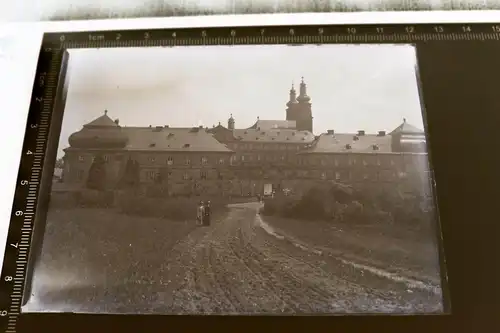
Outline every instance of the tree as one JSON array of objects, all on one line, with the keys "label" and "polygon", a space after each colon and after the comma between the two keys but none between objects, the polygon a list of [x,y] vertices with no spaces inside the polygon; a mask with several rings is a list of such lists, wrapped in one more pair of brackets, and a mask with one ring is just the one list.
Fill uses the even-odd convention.
[{"label": "tree", "polygon": [[89,170],[87,181],[87,188],[97,190],[104,190],[106,185],[106,167],[104,158],[100,155],[96,155],[92,164]]},{"label": "tree", "polygon": [[139,185],[140,181],[139,165],[138,162],[129,158],[126,163],[124,173],[118,184],[119,189],[120,188],[135,188]]},{"label": "tree", "polygon": [[64,168],[64,162],[63,158],[58,158],[57,160],[56,158],[55,164],[55,168],[62,168],[60,169]]}]

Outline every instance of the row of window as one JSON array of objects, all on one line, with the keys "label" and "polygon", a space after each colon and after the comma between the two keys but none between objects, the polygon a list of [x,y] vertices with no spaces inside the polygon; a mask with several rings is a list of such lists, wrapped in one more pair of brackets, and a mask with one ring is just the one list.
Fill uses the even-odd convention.
[{"label": "row of window", "polygon": [[[147,179],[155,181],[159,181],[161,178],[161,174],[155,171],[147,171],[146,174]],[[208,175],[207,171],[204,170],[200,170],[199,175],[199,179],[207,179]],[[186,173],[188,172],[184,173],[182,178],[183,180],[187,180],[194,179],[194,178],[191,173]],[[221,173],[217,171],[217,179],[222,180],[223,178]],[[172,176],[172,172],[168,172],[166,177],[171,178]]]},{"label": "row of window", "polygon": [[[256,155],[243,155],[239,156],[233,155],[230,159],[231,164],[241,161],[241,162],[264,161],[287,161],[292,162],[297,161],[297,165],[325,165],[333,164],[338,167],[340,163],[339,159],[309,159],[305,158],[296,160],[296,156],[294,155],[277,155],[275,154],[262,156],[258,154]],[[372,165],[382,165],[382,160],[379,158],[370,160],[350,157],[346,161],[348,165],[356,165],[359,160],[363,166]],[[160,163],[164,160],[151,155],[147,160],[151,163]],[[209,158],[205,156],[199,157],[201,165],[209,165]],[[191,165],[192,159],[187,157],[178,162],[184,165]],[[175,159],[169,155],[166,159],[166,165],[174,165]],[[225,165],[225,159],[223,158],[217,158],[217,165]],[[389,162],[391,166],[395,166],[395,161],[391,158]],[[109,156],[104,154],[104,160],[109,162]],[[84,161],[85,157],[81,155],[79,157],[79,161]]]},{"label": "row of window", "polygon": [[[316,160],[318,159],[309,159],[305,158],[301,159],[296,159],[296,155],[267,155],[263,157],[259,155],[245,155],[237,156],[233,155],[231,158],[232,163],[239,161],[243,162],[260,161],[285,161],[287,160],[291,162],[297,161],[297,164],[302,165],[327,165],[332,163],[336,166],[339,166],[340,162],[338,159],[333,159],[333,161],[324,159]],[[377,158],[374,164],[364,159],[360,162],[365,166],[371,164],[382,165],[381,159]],[[354,158],[347,158],[347,165],[356,165],[358,159]],[[390,159],[390,165],[394,166],[396,162],[392,159]]]},{"label": "row of window", "polygon": [[[204,180],[208,179],[208,174],[205,170],[200,170],[199,177],[193,177],[193,173],[184,173],[182,179],[185,180],[189,180],[197,178]],[[154,171],[147,171],[146,174],[148,179],[156,181],[160,179],[160,174]],[[404,178],[408,177],[406,172],[397,172],[392,173],[392,177]],[[307,171],[300,171],[296,173],[298,177],[309,177],[312,175]],[[339,180],[343,178],[340,172],[335,172],[334,179]],[[325,180],[329,178],[326,172],[322,172],[320,175],[321,179]],[[373,178],[369,174],[365,173],[362,177],[364,179],[368,179]],[[222,180],[223,178],[222,173],[217,173],[217,179]],[[352,177],[351,173],[347,173],[347,179],[351,179]],[[168,174],[169,179],[173,175],[170,171]],[[381,177],[377,174],[376,177],[378,179]]]},{"label": "row of window", "polygon": [[227,145],[232,149],[239,150],[237,149],[246,150],[260,149],[267,150],[294,150],[296,151],[300,150],[303,145],[297,144],[271,144],[251,143],[231,143]]},{"label": "row of window", "polygon": [[[304,165],[318,165],[316,164],[324,165],[328,165],[330,161],[323,159],[317,160],[319,159],[304,159],[299,161],[299,164]],[[382,161],[379,157],[375,160],[371,159],[370,161],[365,159],[361,159],[361,163],[363,166],[374,165],[378,165],[378,166],[382,165]],[[357,165],[357,163],[360,159],[349,157],[346,161],[348,165]],[[337,166],[340,164],[338,159],[334,159],[333,162],[334,165]],[[389,162],[390,165],[393,166],[395,165],[395,161],[392,159],[390,159]]]},{"label": "row of window", "polygon": [[[193,177],[193,173],[184,173],[182,179],[185,180],[189,180],[197,178],[204,180],[208,179],[208,173],[204,170],[200,170],[199,177]],[[155,171],[146,171],[146,178],[153,181],[160,181],[160,174]],[[299,171],[295,174],[299,177],[308,177],[312,175],[307,171]],[[78,180],[82,181],[84,177],[84,170],[77,170],[76,175]],[[395,172],[392,175],[393,177],[406,178],[408,173],[402,172],[397,173]],[[337,180],[343,179],[340,172],[335,172],[334,177]],[[321,179],[326,180],[328,176],[326,172],[322,172],[320,176]],[[220,172],[217,172],[217,179],[221,180],[224,178]],[[370,179],[370,174],[363,174],[363,179]],[[172,176],[172,172],[168,172],[166,177],[170,178]],[[347,178],[350,179],[352,178],[351,173],[347,173]],[[379,178],[378,174],[376,178]]]},{"label": "row of window", "polygon": [[[82,162],[86,160],[85,156],[83,155],[79,155],[78,158],[79,161]],[[111,158],[107,155],[103,155],[103,158],[105,162],[108,162],[110,159]],[[93,162],[94,158],[95,160],[95,156],[89,156]]]},{"label": "row of window", "polygon": [[[149,162],[152,163],[162,162],[164,160],[158,158],[154,156],[150,156],[148,159]],[[201,165],[208,165],[209,163],[209,158],[204,156],[200,157],[200,159]],[[174,158],[170,156],[166,158],[166,164],[169,165],[173,165],[174,163]],[[181,163],[185,165],[190,165],[192,160],[191,158],[184,158]],[[220,157],[217,161],[217,162],[220,166],[224,164],[224,159]],[[111,158],[107,155],[103,155],[104,161],[108,162]],[[85,160],[85,156],[81,155],[78,158],[80,162],[86,161]],[[90,157],[93,159],[96,157]]]}]

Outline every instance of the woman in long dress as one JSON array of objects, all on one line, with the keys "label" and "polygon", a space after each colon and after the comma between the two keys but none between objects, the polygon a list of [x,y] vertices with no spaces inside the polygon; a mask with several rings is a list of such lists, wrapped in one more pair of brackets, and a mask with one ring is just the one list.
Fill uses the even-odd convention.
[{"label": "woman in long dress", "polygon": [[204,204],[202,200],[199,204],[199,206],[197,208],[197,223],[198,225],[202,225],[205,211],[204,213]]}]

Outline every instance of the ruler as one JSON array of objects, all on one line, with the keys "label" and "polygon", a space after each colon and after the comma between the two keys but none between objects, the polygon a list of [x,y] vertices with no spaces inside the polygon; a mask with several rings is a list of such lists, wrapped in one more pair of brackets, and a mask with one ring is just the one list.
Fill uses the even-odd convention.
[{"label": "ruler", "polygon": [[435,25],[431,24],[413,25],[346,25],[324,26],[282,26],[203,28],[162,29],[127,31],[103,31],[51,34],[44,39],[45,43],[68,48],[92,48],[115,47],[148,46],[181,46],[214,45],[276,44],[373,43],[416,43],[432,41],[473,41],[500,40],[500,23],[490,24],[451,24]]},{"label": "ruler", "polygon": [[21,313],[21,307],[31,293],[31,264],[35,261],[40,250],[44,227],[47,204],[55,158],[56,147],[50,146],[52,136],[58,138],[62,120],[62,113],[53,112],[64,97],[62,84],[67,63],[66,50],[74,48],[163,47],[237,45],[286,44],[415,44],[418,48],[419,43],[469,43],[472,49],[477,42],[500,43],[500,23],[480,24],[350,25],[309,26],[279,26],[164,29],[51,33],[44,36],[35,78],[14,200],[1,277],[0,320],[0,331],[14,333]]}]

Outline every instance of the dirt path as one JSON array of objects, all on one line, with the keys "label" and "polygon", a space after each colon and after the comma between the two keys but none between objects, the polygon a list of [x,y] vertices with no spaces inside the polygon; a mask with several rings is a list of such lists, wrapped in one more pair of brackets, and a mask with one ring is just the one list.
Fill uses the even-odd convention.
[{"label": "dirt path", "polygon": [[[141,279],[140,276],[152,276],[144,272],[136,272],[136,280],[123,285],[92,288],[92,302],[87,296],[85,300],[75,298],[73,302],[79,304],[77,312],[124,312],[190,314],[313,314],[329,313],[432,312],[441,310],[441,296],[438,290],[422,287],[416,280],[412,284],[398,278],[349,263],[334,255],[319,251],[309,244],[298,244],[274,232],[258,215],[259,203],[231,204],[229,215],[213,222],[211,226],[197,228],[180,241],[167,253],[155,254],[164,257],[159,267],[154,267],[156,279]],[[126,296],[127,302],[121,301]]]}]

